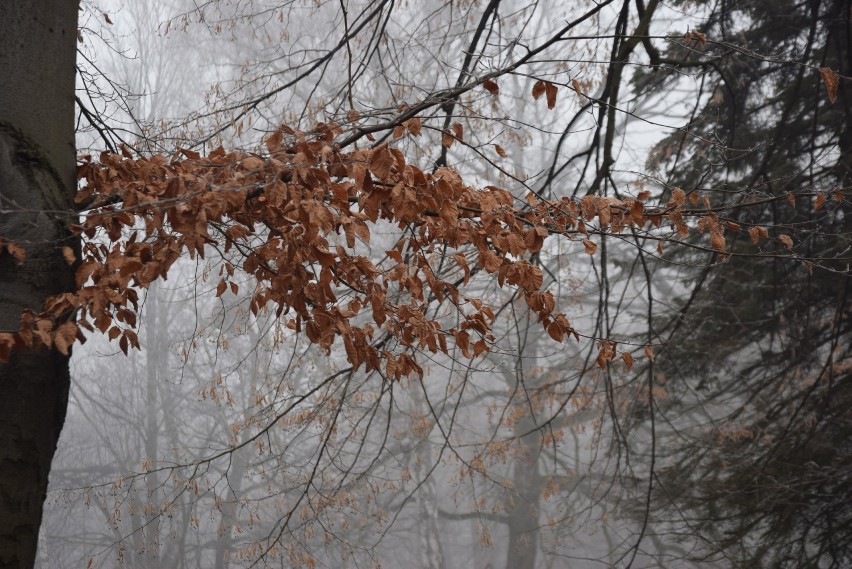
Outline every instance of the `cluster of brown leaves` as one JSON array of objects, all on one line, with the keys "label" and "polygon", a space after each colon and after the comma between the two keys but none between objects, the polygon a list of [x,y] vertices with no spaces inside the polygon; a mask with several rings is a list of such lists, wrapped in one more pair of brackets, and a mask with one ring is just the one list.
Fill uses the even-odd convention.
[{"label": "cluster of brown leaves", "polygon": [[[135,158],[128,152],[82,158],[77,173],[85,182],[76,200],[88,213],[76,229],[87,238],[79,261],[67,250],[68,261],[76,264],[76,291],[50,298],[41,314],[25,313],[18,333],[0,333],[0,361],[6,361],[12,349],[45,344],[66,353],[75,339],[85,339],[78,327],[104,332],[125,351],[137,346],[138,290],[167,275],[176,261],[186,253],[203,257],[211,246],[236,263],[224,261],[216,296],[240,290],[234,278],[238,270],[259,282],[249,302],[253,313],[270,307],[294,329],[328,351],[339,337],[353,367],[381,371],[395,379],[423,371],[409,353],[392,353],[381,338],[388,334],[405,347],[448,353],[450,341],[467,357],[476,357],[489,349],[494,312],[485,302],[460,293],[477,269],[496,276],[499,286],[515,286],[554,341],[576,334],[565,315],[557,311],[553,294],[542,289],[542,271],[526,259],[541,249],[545,238],[552,233],[583,241],[586,253],[595,253],[594,232],[619,232],[626,227],[660,226],[665,219],[678,234],[685,235],[684,192],[676,190],[668,204],[646,209],[647,192],[628,200],[591,196],[543,202],[530,196],[527,204],[519,204],[508,191],[490,185],[478,191],[464,184],[457,172],[443,167],[430,174],[406,162],[400,150],[387,146],[343,152],[334,143],[335,127],[322,125],[309,136],[282,126],[268,138],[266,155],[217,149],[205,157],[187,149],[171,160],[161,156]],[[382,219],[407,230],[381,262],[355,253],[356,240],[370,243],[370,228]],[[431,302],[450,302],[458,314],[456,326],[447,328],[428,314]],[[725,227],[713,215],[703,216],[700,228],[711,235],[712,246],[723,251]],[[448,253],[458,266],[453,282],[442,279],[432,266],[438,253]],[[601,356],[603,362],[613,359],[614,353]]]}]

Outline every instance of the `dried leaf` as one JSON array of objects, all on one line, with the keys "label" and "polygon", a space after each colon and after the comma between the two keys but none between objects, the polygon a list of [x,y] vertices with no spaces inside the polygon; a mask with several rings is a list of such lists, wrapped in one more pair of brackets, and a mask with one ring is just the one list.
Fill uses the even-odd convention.
[{"label": "dried leaf", "polygon": [[748,229],[748,233],[751,239],[752,243],[756,244],[759,242],[760,236],[760,232],[758,228],[756,227],[751,227]]},{"label": "dried leaf", "polygon": [[467,285],[470,279],[471,273],[465,256],[461,253],[454,254],[454,258],[462,270],[464,274],[464,284]]},{"label": "dried leaf", "polygon": [[14,347],[15,343],[14,335],[10,333],[0,332],[0,363],[8,363],[10,357]]},{"label": "dried leaf", "polygon": [[655,356],[651,345],[647,345],[644,349],[645,356],[652,362],[656,361],[655,360]]},{"label": "dried leaf", "polygon": [[788,249],[792,250],[793,248],[793,241],[791,237],[785,234],[781,234],[778,236],[778,240],[782,242]]},{"label": "dried leaf", "polygon": [[422,125],[421,121],[419,117],[415,117],[410,119],[404,123],[409,132],[413,136],[420,136],[422,129]]},{"label": "dried leaf", "polygon": [[824,194],[820,193],[816,196],[814,203],[813,209],[816,211],[823,207],[826,202],[826,197]]},{"label": "dried leaf", "polygon": [[547,330],[548,334],[550,335],[552,339],[558,342],[562,342],[565,338],[565,334],[560,325],[555,322],[552,322],[548,325]]},{"label": "dried leaf", "polygon": [[0,244],[0,252],[2,252],[3,245],[4,246],[8,252],[15,260],[18,266],[23,265],[26,259],[26,250],[19,245],[13,242],[6,242],[5,245]]},{"label": "dried leaf", "polygon": [[599,353],[596,360],[597,365],[603,369],[606,368],[607,364],[614,359],[616,343],[609,340],[601,340],[599,343]]},{"label": "dried leaf", "polygon": [[495,150],[498,155],[503,158],[506,158],[507,155],[504,149],[499,145],[495,145]]},{"label": "dried leaf", "polygon": [[178,147],[178,152],[183,155],[187,158],[192,160],[196,160],[200,159],[201,155],[196,151],[191,150]]},{"label": "dried leaf", "polygon": [[482,85],[490,94],[497,95],[499,92],[499,85],[494,81],[490,79],[483,81]]},{"label": "dried leaf", "polygon": [[631,370],[634,364],[634,359],[632,355],[628,352],[623,352],[622,351],[621,358],[624,362],[625,363],[628,370],[628,371]]},{"label": "dried leaf", "polygon": [[448,131],[444,131],[442,135],[442,146],[447,148],[451,147],[455,139],[452,134]]},{"label": "dried leaf", "polygon": [[463,141],[464,140],[463,131],[463,127],[460,123],[456,123],[452,126],[452,130],[455,136],[459,141]]},{"label": "dried leaf", "polygon": [[53,338],[54,345],[61,354],[66,356],[69,355],[70,348],[73,344],[78,334],[78,328],[73,322],[66,322],[59,326],[54,333]]},{"label": "dried leaf", "polygon": [[554,109],[556,105],[556,99],[558,88],[553,84],[547,81],[546,86],[546,96],[548,109]]},{"label": "dried leaf", "polygon": [[710,232],[711,241],[711,245],[713,249],[720,252],[724,252],[726,245],[726,241],[724,236],[721,231],[715,230]]},{"label": "dried leaf", "polygon": [[535,100],[539,99],[546,91],[546,85],[544,81],[538,80],[534,85],[532,89],[532,95]]},{"label": "dried leaf", "polygon": [[584,249],[585,247],[585,252],[588,254],[593,254],[595,253],[597,249],[597,245],[595,243],[588,239],[583,239]]},{"label": "dried leaf", "polygon": [[474,353],[474,357],[478,357],[479,355],[488,351],[488,346],[484,340],[479,340],[474,343],[473,347]]},{"label": "dried leaf", "polygon": [[839,85],[839,76],[831,68],[824,67],[820,69],[820,74],[827,91],[828,97],[830,102],[833,103],[836,101],[838,85]]},{"label": "dried leaf", "polygon": [[68,265],[73,265],[76,261],[76,257],[74,253],[73,249],[67,246],[62,246],[62,253],[65,260]]},{"label": "dried leaf", "polygon": [[698,42],[701,46],[702,50],[706,48],[706,35],[702,32],[695,30],[693,30],[686,33],[684,37],[684,40],[687,45],[694,41]]},{"label": "dried leaf", "polygon": [[370,160],[369,167],[372,173],[376,175],[381,181],[388,177],[395,162],[393,155],[387,146],[383,146],[373,150]]}]

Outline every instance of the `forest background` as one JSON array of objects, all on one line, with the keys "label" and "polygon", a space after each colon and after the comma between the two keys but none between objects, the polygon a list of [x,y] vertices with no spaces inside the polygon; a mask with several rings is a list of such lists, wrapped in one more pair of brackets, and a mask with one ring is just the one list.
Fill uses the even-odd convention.
[{"label": "forest background", "polygon": [[[280,227],[259,226],[247,234],[236,217],[209,220],[210,243],[171,259],[167,281],[138,276],[138,311],[113,310],[84,345],[74,346],[68,415],[52,469],[36,565],[46,567],[416,566],[421,567],[845,567],[852,561],[849,258],[849,196],[852,150],[850,3],[845,1],[397,2],[210,1],[158,0],[154,2],[82,2],[77,39],[77,139],[82,181],[85,246],[69,259],[84,264],[109,248],[158,239],[180,225],[178,214],[150,230],[142,214],[114,227],[109,220],[132,210],[126,195],[98,183],[124,168],[147,189],[164,175],[140,175],[137,159],[224,171],[244,190],[243,201],[273,199],[252,175],[269,176],[273,159],[288,165],[287,187],[312,183],[296,166],[332,172],[327,185],[356,181],[351,208],[370,217],[367,197],[408,163],[455,188],[478,188],[497,201],[509,190],[511,215],[528,215],[546,239],[514,244],[510,231],[487,234],[487,245],[452,246],[422,219],[483,219],[500,208],[472,207],[467,193],[445,194],[410,218],[339,225],[324,233],[326,254],[369,259],[385,277],[389,322],[376,317],[375,293],[335,280],[333,293],[354,328],[375,330],[358,341],[313,330],[270,296],[253,254],[279,239]],[[197,218],[196,202],[180,194],[159,208]],[[534,283],[496,267],[530,267]],[[320,287],[324,257],[306,265]],[[373,366],[358,342],[373,346],[382,363]],[[330,169],[335,156],[366,171]],[[558,211],[574,220],[558,229]],[[18,251],[6,243],[6,263]]]}]

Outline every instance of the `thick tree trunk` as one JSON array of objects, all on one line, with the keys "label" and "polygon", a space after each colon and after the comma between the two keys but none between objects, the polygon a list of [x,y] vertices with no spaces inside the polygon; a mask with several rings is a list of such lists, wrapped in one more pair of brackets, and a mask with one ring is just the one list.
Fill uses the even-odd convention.
[{"label": "thick tree trunk", "polygon": [[[0,331],[13,332],[19,328],[21,311],[26,307],[39,312],[45,298],[73,286],[73,275],[61,252],[62,245],[74,246],[64,227],[72,219],[55,212],[71,212],[75,188],[74,161],[74,87],[78,1],[70,0],[0,1],[0,146],[0,236],[25,248],[27,260],[21,265],[7,252],[0,252]],[[0,568],[30,568],[34,563],[50,465],[64,419],[69,385],[68,360],[55,351],[40,350],[15,353],[8,364],[0,364]]]}]

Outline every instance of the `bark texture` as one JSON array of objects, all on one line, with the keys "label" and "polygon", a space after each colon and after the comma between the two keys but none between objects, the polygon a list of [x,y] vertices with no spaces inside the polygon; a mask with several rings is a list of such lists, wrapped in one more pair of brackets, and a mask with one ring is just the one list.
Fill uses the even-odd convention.
[{"label": "bark texture", "polygon": [[[78,0],[32,0],[25,2],[0,2],[0,140],[0,236],[26,249],[26,260],[22,265],[7,252],[0,252],[0,331],[14,332],[19,329],[21,312],[25,307],[39,313],[45,298],[73,286],[73,273],[60,252],[65,245],[77,248],[67,231],[75,188],[74,97],[77,14]],[[14,354],[9,364],[0,364],[0,568],[30,568],[34,563],[50,465],[65,416],[69,383],[68,359],[55,351],[33,350]]]}]

